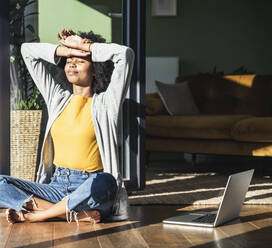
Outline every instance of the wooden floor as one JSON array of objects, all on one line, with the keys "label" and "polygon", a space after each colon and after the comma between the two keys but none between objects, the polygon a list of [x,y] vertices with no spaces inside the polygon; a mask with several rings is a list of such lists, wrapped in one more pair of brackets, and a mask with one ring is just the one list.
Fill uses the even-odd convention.
[{"label": "wooden floor", "polygon": [[5,219],[4,210],[0,210],[0,247],[27,247],[32,248],[36,247],[40,248],[51,247],[75,247],[79,248],[84,247],[123,247],[182,247],[214,247],[227,248],[244,247],[248,248],[253,247],[272,247],[272,206],[253,206],[251,205],[242,207],[241,218],[233,221],[223,226],[213,229],[209,228],[187,227],[166,224],[162,224],[162,219],[175,215],[181,211],[202,209],[209,210],[216,210],[215,206],[206,207],[178,206],[135,206],[131,207],[131,220],[126,222],[97,224],[93,226],[82,222],[78,227],[75,223],[67,223],[64,221],[54,221],[39,223],[19,223],[12,225],[7,223]]}]

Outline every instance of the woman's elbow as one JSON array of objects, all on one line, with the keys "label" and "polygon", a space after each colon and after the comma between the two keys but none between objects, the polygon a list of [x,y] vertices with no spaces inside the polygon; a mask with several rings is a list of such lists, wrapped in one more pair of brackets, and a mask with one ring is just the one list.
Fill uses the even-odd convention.
[{"label": "woman's elbow", "polygon": [[133,62],[135,57],[135,53],[132,48],[128,47],[127,47],[125,52],[125,56],[127,60]]},{"label": "woman's elbow", "polygon": [[22,56],[24,56],[26,53],[28,49],[29,43],[25,42],[26,43],[22,43],[20,51],[21,51]]}]

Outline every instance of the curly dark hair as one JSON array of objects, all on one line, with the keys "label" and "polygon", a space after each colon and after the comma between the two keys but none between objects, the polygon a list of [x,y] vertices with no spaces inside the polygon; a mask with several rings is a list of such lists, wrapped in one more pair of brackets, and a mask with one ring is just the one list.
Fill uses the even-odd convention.
[{"label": "curly dark hair", "polygon": [[[106,90],[110,82],[111,77],[114,67],[113,62],[109,60],[108,61],[102,62],[92,62],[93,69],[95,73],[95,75],[94,79],[92,83],[92,92],[98,94]],[[87,33],[85,32],[78,32],[77,35],[78,35],[82,38],[86,38],[91,40],[92,42],[105,43],[106,41],[101,35],[93,33],[93,31],[91,31]]]},{"label": "curly dark hair", "polygon": [[[114,65],[112,61],[108,60],[109,61],[101,62],[96,62],[90,61],[92,62],[92,66],[95,73],[95,76],[91,86],[92,92],[98,94],[102,92],[106,91],[107,88],[110,82],[111,77],[114,67]],[[79,32],[76,34],[82,38],[86,38],[89,39],[93,42],[101,43],[105,43],[106,41],[101,35],[93,33],[93,31],[89,31],[91,32]],[[61,63],[59,66],[63,68],[64,68],[66,61],[66,57]]]}]

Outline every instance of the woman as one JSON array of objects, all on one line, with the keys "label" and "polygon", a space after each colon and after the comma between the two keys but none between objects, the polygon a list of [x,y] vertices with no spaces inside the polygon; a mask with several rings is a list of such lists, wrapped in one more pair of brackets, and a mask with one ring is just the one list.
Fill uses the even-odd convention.
[{"label": "woman", "polygon": [[[40,91],[47,105],[48,113],[48,118],[36,182],[26,181],[4,175],[0,176],[0,206],[8,209],[6,213],[7,219],[10,223],[26,221],[34,222],[56,217],[65,218],[69,221],[88,221],[96,224],[102,219],[121,220],[127,218],[127,195],[119,171],[119,164],[117,138],[117,129],[118,115],[130,83],[134,58],[134,51],[127,47],[115,44],[107,44],[102,37],[91,32],[77,35],[71,30],[63,30],[58,36],[61,46],[44,43],[23,43],[21,50],[24,60],[33,79]],[[64,70],[67,78],[72,87],[72,91],[59,82],[58,78],[52,76],[48,70],[48,63],[57,65],[62,62],[62,58],[66,59]]]}]

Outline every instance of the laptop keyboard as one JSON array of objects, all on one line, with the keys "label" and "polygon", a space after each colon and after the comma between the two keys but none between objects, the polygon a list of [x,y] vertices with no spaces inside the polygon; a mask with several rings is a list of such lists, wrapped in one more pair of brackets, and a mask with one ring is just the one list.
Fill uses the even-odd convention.
[{"label": "laptop keyboard", "polygon": [[193,220],[193,222],[202,223],[213,223],[215,221],[216,217],[216,215],[214,214],[209,214],[205,215]]}]

